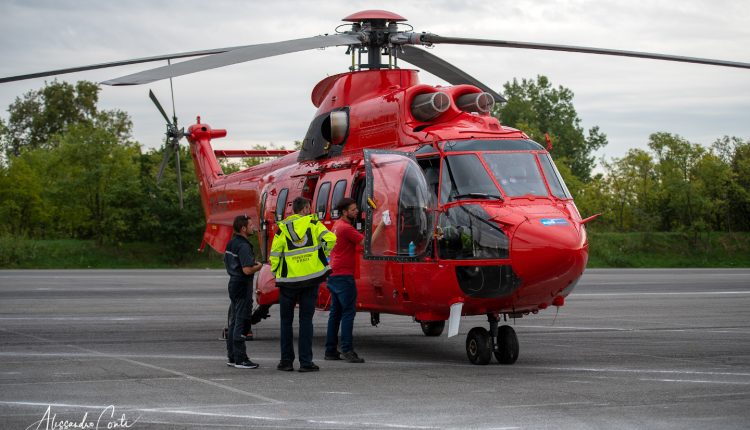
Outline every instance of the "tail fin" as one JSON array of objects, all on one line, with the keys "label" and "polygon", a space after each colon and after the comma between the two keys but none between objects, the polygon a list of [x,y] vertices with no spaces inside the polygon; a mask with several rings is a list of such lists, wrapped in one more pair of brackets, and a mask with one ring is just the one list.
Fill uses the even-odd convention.
[{"label": "tail fin", "polygon": [[210,206],[209,191],[223,175],[223,171],[218,161],[211,145],[211,139],[226,137],[227,132],[223,129],[212,129],[206,124],[200,124],[200,117],[197,117],[197,123],[188,128],[187,138],[190,144],[190,149],[199,185],[202,203],[206,218],[208,220]]}]

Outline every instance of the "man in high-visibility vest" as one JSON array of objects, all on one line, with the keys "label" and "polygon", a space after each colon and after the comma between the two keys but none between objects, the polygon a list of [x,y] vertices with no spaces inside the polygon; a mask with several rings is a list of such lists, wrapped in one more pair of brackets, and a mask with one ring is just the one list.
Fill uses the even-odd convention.
[{"label": "man in high-visibility vest", "polygon": [[272,244],[270,255],[271,269],[276,278],[276,285],[280,290],[279,302],[280,310],[280,335],[281,357],[277,370],[292,371],[295,358],[293,343],[293,322],[295,305],[299,303],[299,337],[298,341],[300,372],[318,371],[319,367],[313,361],[312,347],[313,325],[312,321],[320,283],[332,272],[327,260],[336,242],[336,236],[327,229],[311,212],[311,201],[303,197],[297,197],[293,202],[294,214],[279,222]]}]

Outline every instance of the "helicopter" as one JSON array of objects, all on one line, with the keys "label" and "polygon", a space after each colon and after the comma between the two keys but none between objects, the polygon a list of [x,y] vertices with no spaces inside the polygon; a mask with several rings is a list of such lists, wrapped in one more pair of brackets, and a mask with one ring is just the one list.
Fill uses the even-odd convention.
[{"label": "helicopter", "polygon": [[[150,97],[167,123],[165,153],[157,178],[161,177],[173,154],[180,174],[179,144],[186,137],[197,176],[206,223],[200,250],[209,246],[222,254],[231,237],[234,216],[247,214],[257,228],[260,258],[266,262],[277,224],[291,213],[292,200],[300,196],[310,199],[317,218],[329,227],[341,216],[335,209],[340,198],[351,197],[357,202],[361,214],[355,226],[366,238],[358,258],[355,276],[358,292],[357,311],[369,312],[372,325],[379,325],[381,313],[412,316],[426,336],[440,336],[448,325],[447,336],[457,336],[462,316],[486,315],[488,327],[474,327],[467,333],[465,345],[468,359],[474,364],[487,365],[493,357],[501,364],[514,364],[521,352],[517,335],[508,321],[564,305],[586,269],[588,254],[587,224],[599,215],[581,216],[547,147],[532,140],[523,131],[503,125],[490,114],[495,103],[506,101],[501,95],[462,70],[420,47],[447,44],[545,50],[642,58],[750,69],[747,63],[631,51],[509,41],[448,37],[413,31],[402,16],[385,10],[365,10],[347,16],[334,34],[270,43],[180,53],[0,78],[0,83],[85,70],[167,60],[169,65],[102,82],[108,85],[138,85],[247,61],[320,48],[344,46],[351,59],[347,72],[326,77],[313,88],[310,99],[317,110],[298,151],[274,150],[214,150],[212,141],[226,136],[226,130],[214,128],[198,119],[186,129],[178,127],[175,115],[170,119],[152,92]],[[267,264],[254,279],[255,302],[254,323],[264,319],[279,297],[272,272]],[[232,174],[225,174],[219,162],[222,157],[279,157]],[[445,80],[450,86],[421,85],[417,70],[399,66],[405,62]],[[384,230],[377,240],[371,240],[373,230],[386,213],[394,227]],[[321,287],[316,307],[326,311],[329,304],[328,290]],[[202,57],[172,64],[171,59]]]}]

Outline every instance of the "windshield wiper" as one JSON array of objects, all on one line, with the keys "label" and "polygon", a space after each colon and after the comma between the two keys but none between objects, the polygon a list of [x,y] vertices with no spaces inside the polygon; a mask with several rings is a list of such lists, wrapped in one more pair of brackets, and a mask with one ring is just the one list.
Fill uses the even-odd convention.
[{"label": "windshield wiper", "polygon": [[467,198],[474,198],[491,199],[495,199],[503,201],[503,197],[500,195],[496,195],[492,194],[475,192],[467,193],[460,194],[453,196],[454,199]]}]

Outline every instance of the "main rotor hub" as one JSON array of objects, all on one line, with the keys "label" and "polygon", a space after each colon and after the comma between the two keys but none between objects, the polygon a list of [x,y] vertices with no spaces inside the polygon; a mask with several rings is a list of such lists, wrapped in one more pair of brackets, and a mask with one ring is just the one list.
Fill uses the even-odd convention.
[{"label": "main rotor hub", "polygon": [[[397,58],[398,54],[394,48],[391,37],[399,33],[397,24],[407,19],[395,13],[383,10],[366,10],[355,13],[344,18],[343,21],[352,23],[351,31],[363,35],[363,44],[361,48],[349,49],[353,57],[351,70],[364,69],[380,69],[397,67]],[[388,64],[383,64],[381,60],[381,55],[388,55]],[[362,61],[362,53],[367,53],[366,63]],[[359,52],[359,61],[355,61],[355,51]]]}]

